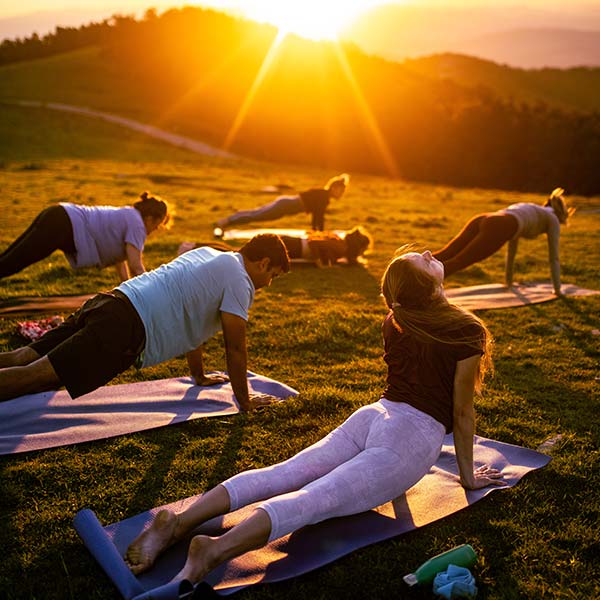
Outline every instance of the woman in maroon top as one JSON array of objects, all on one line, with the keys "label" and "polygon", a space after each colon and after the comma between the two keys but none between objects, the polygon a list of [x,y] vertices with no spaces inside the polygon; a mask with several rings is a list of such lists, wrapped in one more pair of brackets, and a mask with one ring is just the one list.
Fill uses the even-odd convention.
[{"label": "woman in maroon top", "polygon": [[186,564],[175,579],[198,582],[220,563],[312,523],[369,510],[392,500],[414,485],[428,472],[440,453],[445,433],[453,430],[461,483],[466,488],[475,489],[503,482],[501,473],[485,465],[473,468],[474,409],[473,395],[489,362],[489,334],[481,321],[470,313],[448,303],[443,294],[443,266],[428,251],[421,254],[412,252],[400,255],[389,264],[382,281],[382,293],[389,311],[383,326],[388,385],[381,399],[354,412],[343,424],[321,440],[288,460],[270,467],[243,472],[214,487],[181,512],[160,511],[152,523],[128,548],[125,559],[135,574],[148,570],[164,549],[189,535],[195,527],[207,520],[255,502],[262,501],[249,517],[219,537],[196,535],[191,540]]}]

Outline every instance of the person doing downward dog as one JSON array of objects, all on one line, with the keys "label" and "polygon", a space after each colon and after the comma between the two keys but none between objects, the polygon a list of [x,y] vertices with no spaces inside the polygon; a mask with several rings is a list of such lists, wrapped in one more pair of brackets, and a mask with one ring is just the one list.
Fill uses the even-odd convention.
[{"label": "person doing downward dog", "polygon": [[473,396],[490,361],[489,350],[491,340],[485,325],[473,314],[448,303],[443,292],[443,266],[428,251],[421,254],[410,251],[394,258],[386,269],[381,286],[388,312],[383,322],[384,359],[388,366],[387,387],[379,400],[356,411],[339,427],[318,442],[288,460],[270,467],[240,473],[211,489],[182,512],[160,511],[151,525],[132,542],[125,554],[125,560],[136,575],[150,568],[159,554],[170,545],[186,537],[197,526],[207,520],[258,501],[263,501],[248,518],[218,537],[198,535],[191,539],[187,561],[175,579],[198,582],[220,563],[312,523],[369,510],[400,496],[423,477],[438,458],[446,432],[453,431],[461,484],[470,490],[502,482],[502,474],[486,465],[473,468],[474,413]]},{"label": "person doing downward dog", "polygon": [[441,249],[432,254],[443,263],[446,277],[466,268],[492,255],[508,241],[505,275],[506,286],[511,287],[513,282],[513,269],[519,238],[533,239],[545,232],[547,236],[551,274],[554,291],[559,296],[561,292],[559,250],[560,224],[567,224],[568,219],[575,211],[575,207],[568,208],[563,196],[564,189],[556,188],[543,206],[532,203],[517,203],[496,212],[484,213],[475,216],[466,224],[459,234]]},{"label": "person doing downward dog", "polygon": [[89,206],[67,203],[52,205],[43,210],[34,220],[25,232],[0,255],[0,278],[15,274],[28,266],[45,258],[56,250],[62,250],[72,268],[115,266],[120,282],[145,272],[142,255],[146,237],[160,227],[168,227],[171,216],[167,202],[145,191],[133,206],[118,207],[110,206]]},{"label": "person doing downward dog", "polygon": [[341,199],[349,183],[349,175],[344,173],[331,178],[323,188],[314,188],[292,196],[280,196],[270,203],[257,208],[238,212],[225,218],[218,220],[214,232],[215,237],[222,237],[224,228],[259,221],[275,220],[286,216],[304,212],[311,214],[311,225],[314,230],[323,230],[325,213],[331,199]]}]

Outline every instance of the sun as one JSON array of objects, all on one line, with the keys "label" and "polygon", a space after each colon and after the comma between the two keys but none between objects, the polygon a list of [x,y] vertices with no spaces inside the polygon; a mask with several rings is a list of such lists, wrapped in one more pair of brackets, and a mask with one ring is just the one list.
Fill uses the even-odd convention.
[{"label": "sun", "polygon": [[314,40],[335,40],[343,29],[347,25],[362,12],[378,3],[373,0],[255,0],[242,3],[240,9],[247,18],[257,21],[270,23],[279,29],[280,34],[292,33],[302,37]]}]

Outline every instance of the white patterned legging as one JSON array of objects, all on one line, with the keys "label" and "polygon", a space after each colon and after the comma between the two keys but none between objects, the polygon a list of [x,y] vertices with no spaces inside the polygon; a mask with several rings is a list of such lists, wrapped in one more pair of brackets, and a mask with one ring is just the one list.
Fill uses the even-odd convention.
[{"label": "white patterned legging", "polygon": [[344,423],[318,442],[289,459],[273,466],[241,473],[222,483],[229,494],[231,511],[261,500],[267,500],[258,506],[266,511],[271,521],[270,541],[292,532],[306,525],[332,518],[366,511],[393,500],[418,482],[429,470],[439,456],[445,433],[445,427],[432,417],[405,403],[392,402],[383,398],[354,412]]}]

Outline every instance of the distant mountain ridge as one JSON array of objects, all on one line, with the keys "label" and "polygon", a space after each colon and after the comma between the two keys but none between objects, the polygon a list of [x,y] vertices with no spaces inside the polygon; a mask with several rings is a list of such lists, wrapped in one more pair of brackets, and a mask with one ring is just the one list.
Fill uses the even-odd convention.
[{"label": "distant mountain ridge", "polygon": [[52,49],[46,41],[33,39],[6,46],[13,54],[0,69],[0,101],[31,100],[78,105],[138,120],[239,154],[266,160],[315,165],[336,171],[384,173],[409,179],[471,187],[488,187],[546,192],[559,184],[575,194],[600,194],[600,170],[596,167],[600,148],[600,101],[588,89],[598,89],[599,69],[525,71],[463,56],[445,55],[398,63],[364,53],[356,45],[313,42],[289,35],[271,52],[277,34],[276,28],[189,6],[162,14],[148,13],[141,22],[129,18],[55,34]]},{"label": "distant mountain ridge", "polygon": [[502,32],[492,33],[465,41],[457,45],[457,49],[460,53],[491,60],[497,63],[512,65],[528,69],[552,68],[569,68],[581,66],[600,66],[600,31],[590,31],[559,29],[521,29]]},{"label": "distant mountain ridge", "polygon": [[390,5],[376,7],[349,27],[345,35],[366,51],[397,61],[441,53],[454,53],[465,54],[520,68],[568,68],[580,66],[600,66],[600,3],[598,7],[578,7],[574,5],[559,11],[550,9],[536,9],[508,6],[467,8]]},{"label": "distant mountain ridge", "polygon": [[531,70],[519,69],[466,55],[446,53],[414,59],[408,59],[402,62],[403,66],[426,77],[451,80],[469,87],[483,86],[499,97],[508,100],[533,104],[543,103],[566,111],[600,112],[600,68],[541,69]]},{"label": "distant mountain ridge", "polygon": [[[503,4],[496,6],[462,8],[421,5],[385,5],[374,8],[364,15],[345,32],[347,40],[356,43],[367,52],[397,61],[442,53],[454,53],[465,54],[520,68],[568,68],[580,66],[600,66],[600,1],[597,7],[572,5],[559,10],[551,8],[529,8],[516,5]],[[21,16],[0,18],[0,40],[28,37],[35,32],[41,37],[50,32],[58,25],[62,27],[77,27],[82,24],[106,19],[116,12],[122,15],[142,15],[139,5],[129,6],[127,0],[123,0],[118,11],[113,7],[39,11]],[[148,6],[164,10],[166,1],[148,2]]]}]

